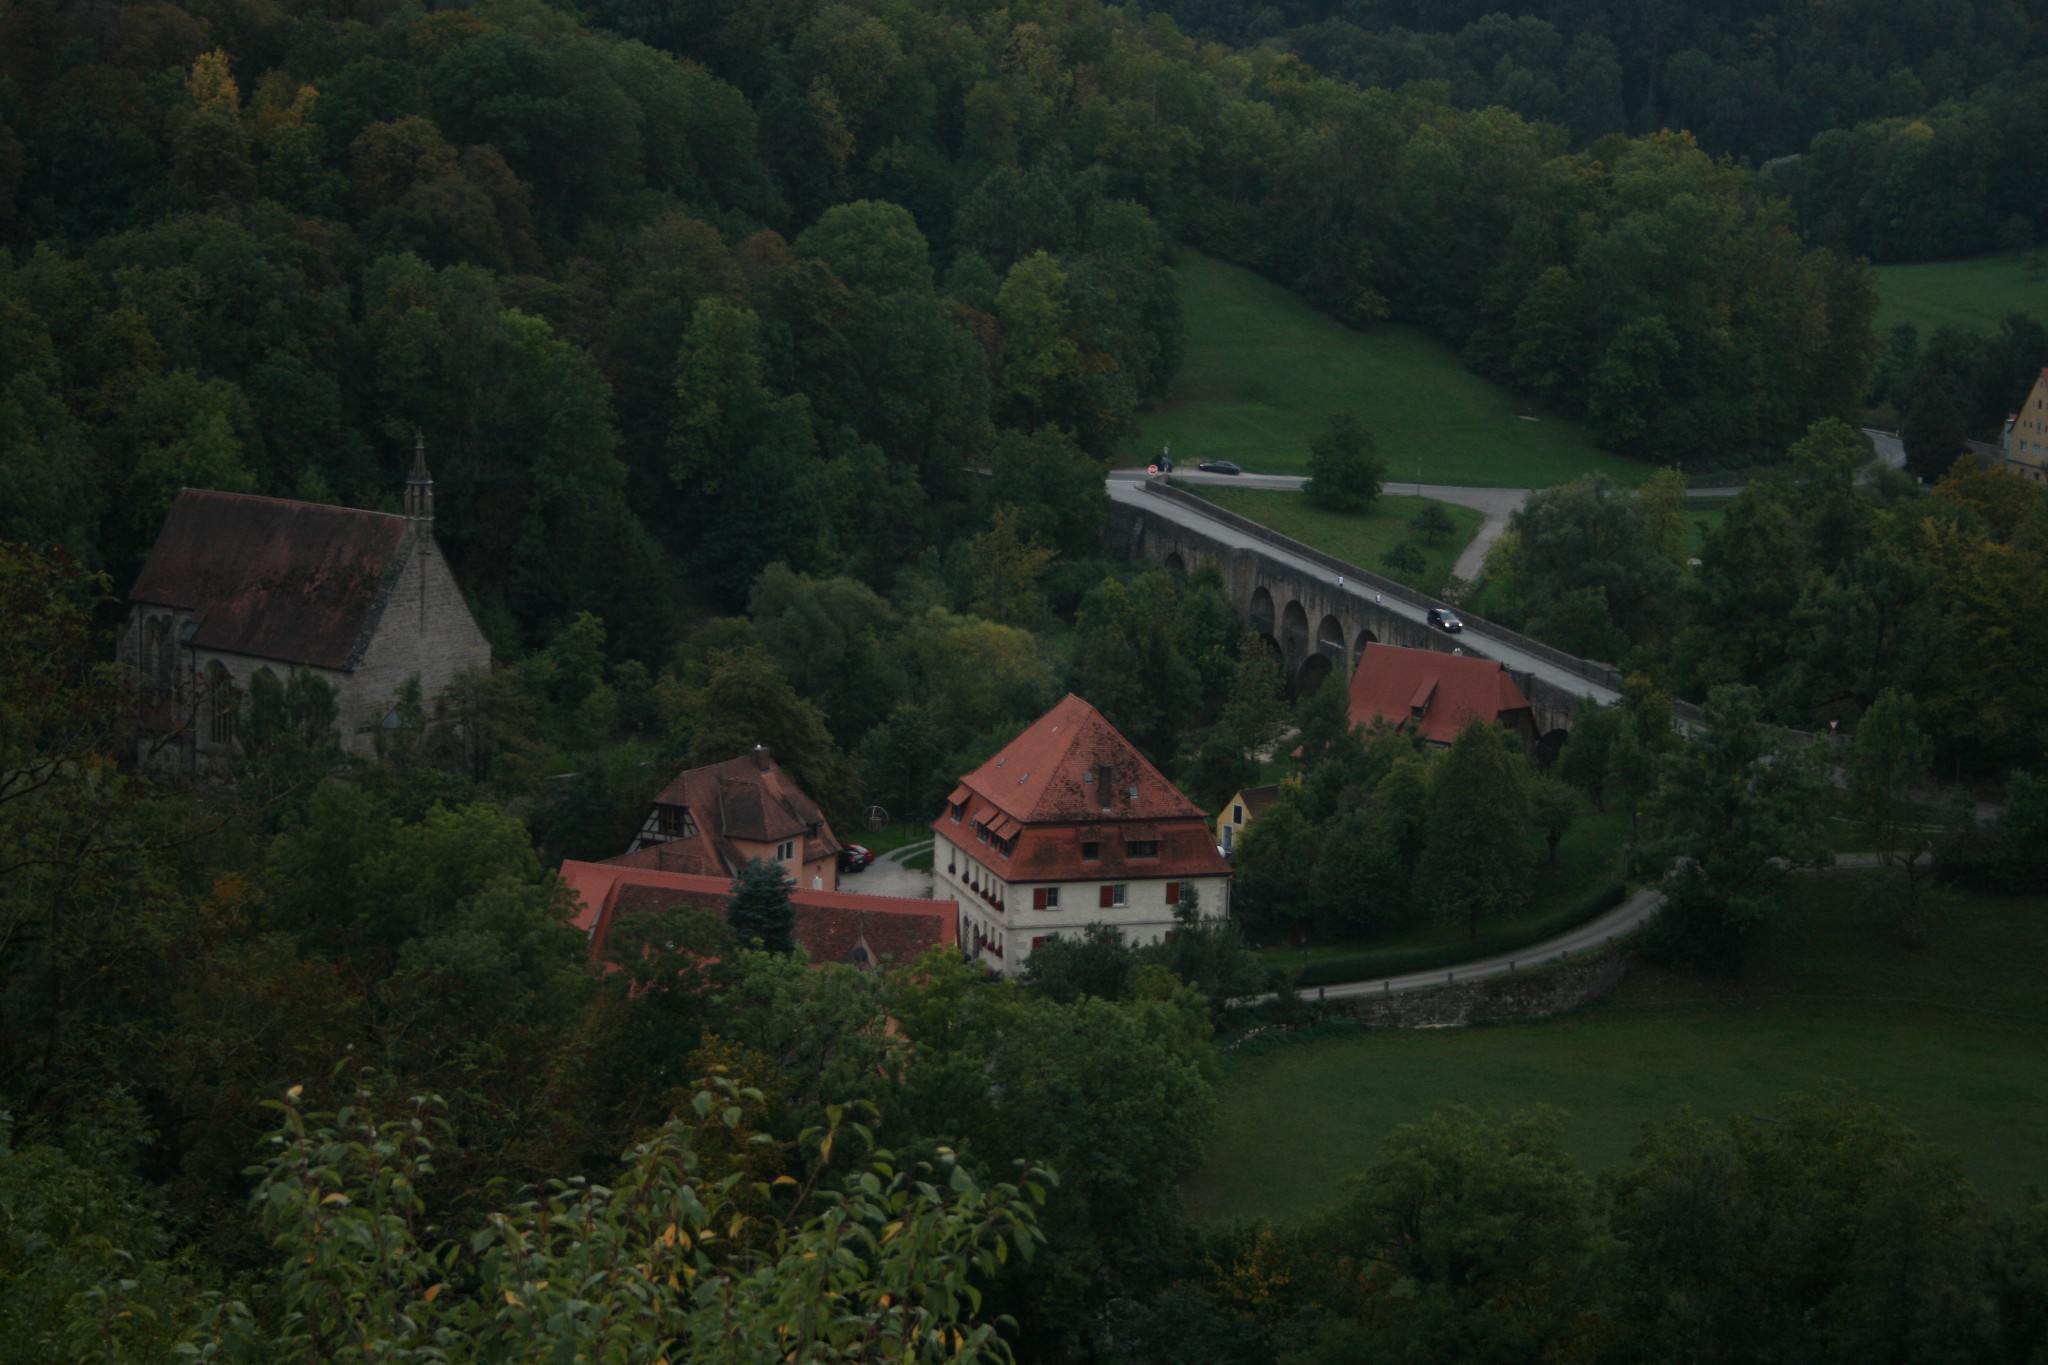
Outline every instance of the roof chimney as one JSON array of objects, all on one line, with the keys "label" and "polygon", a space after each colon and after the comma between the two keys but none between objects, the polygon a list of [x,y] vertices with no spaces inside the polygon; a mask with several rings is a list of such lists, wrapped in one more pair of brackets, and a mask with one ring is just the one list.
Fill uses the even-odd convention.
[{"label": "roof chimney", "polygon": [[764,746],[757,743],[750,753],[757,769],[764,773],[771,771],[771,751]]}]

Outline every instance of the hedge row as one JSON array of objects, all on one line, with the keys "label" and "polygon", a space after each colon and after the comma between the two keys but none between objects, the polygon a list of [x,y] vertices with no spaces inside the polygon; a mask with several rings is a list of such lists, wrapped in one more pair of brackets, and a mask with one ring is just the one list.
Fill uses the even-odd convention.
[{"label": "hedge row", "polygon": [[1544,941],[1575,929],[1621,904],[1628,892],[1624,883],[1613,882],[1569,908],[1545,919],[1481,934],[1473,938],[1428,947],[1380,950],[1324,959],[1306,965],[1295,980],[1298,987],[1313,987],[1407,975],[1487,959]]}]

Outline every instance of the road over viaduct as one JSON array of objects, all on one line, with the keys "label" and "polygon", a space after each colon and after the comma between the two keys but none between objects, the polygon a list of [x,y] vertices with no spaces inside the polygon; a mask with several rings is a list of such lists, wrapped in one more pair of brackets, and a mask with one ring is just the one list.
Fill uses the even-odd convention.
[{"label": "road over viaduct", "polygon": [[1164,478],[1118,475],[1109,480],[1110,509],[1105,534],[1110,548],[1184,573],[1214,565],[1246,624],[1265,638],[1283,661],[1292,687],[1303,693],[1333,676],[1346,681],[1368,642],[1462,652],[1504,662],[1531,703],[1546,747],[1555,747],[1583,697],[1608,705],[1619,699],[1623,676],[1610,665],[1580,659],[1511,631],[1465,614],[1465,631],[1454,637],[1426,625],[1427,610],[1445,604],[1359,566],[1348,564],[1168,484]]}]

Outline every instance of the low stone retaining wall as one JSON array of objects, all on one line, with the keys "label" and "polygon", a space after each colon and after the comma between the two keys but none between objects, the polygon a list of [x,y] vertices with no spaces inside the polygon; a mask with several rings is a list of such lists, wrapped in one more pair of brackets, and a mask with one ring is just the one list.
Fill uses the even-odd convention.
[{"label": "low stone retaining wall", "polygon": [[1349,1019],[1366,1028],[1456,1028],[1470,1025],[1535,1021],[1566,1013],[1613,993],[1624,979],[1633,954],[1624,947],[1587,960],[1563,963],[1492,978],[1310,1004],[1306,1018],[1262,1024],[1222,1044],[1221,1051],[1234,1053],[1253,1043],[1257,1052],[1286,1035]]},{"label": "low stone retaining wall", "polygon": [[1369,1027],[1439,1028],[1540,1019],[1564,1013],[1610,994],[1623,982],[1630,955],[1626,951],[1606,954],[1594,961],[1560,964],[1550,968],[1379,996],[1365,996],[1327,1004],[1326,1009],[1354,1016]]}]

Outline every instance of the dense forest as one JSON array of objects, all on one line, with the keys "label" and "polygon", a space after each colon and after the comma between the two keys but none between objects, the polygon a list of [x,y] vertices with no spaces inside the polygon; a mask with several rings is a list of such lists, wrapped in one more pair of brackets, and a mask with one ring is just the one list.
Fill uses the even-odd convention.
[{"label": "dense forest", "polygon": [[[2036,340],[1876,339],[1869,253],[1914,254],[1927,242],[1828,178],[1889,175],[1886,147],[1978,133],[1991,171],[2028,100],[2030,26],[2001,7],[1771,11],[1394,6],[1150,15],[1090,3],[413,4],[15,1],[0,24],[0,1360],[1084,1359],[1088,1360],[1631,1359],[1865,1358],[1878,1340],[1910,1359],[2027,1361],[2048,1338],[2042,1206],[1998,1211],[1914,1136],[1847,1098],[1789,1102],[1785,1125],[1665,1123],[1597,1187],[1570,1163],[1544,1117],[1459,1116],[1403,1133],[1327,1217],[1296,1227],[1197,1229],[1180,1199],[1214,1114],[1221,1002],[1268,984],[1233,925],[1198,922],[1142,953],[1104,936],[1046,953],[1028,983],[988,981],[943,956],[873,974],[748,948],[715,915],[680,911],[617,934],[609,971],[590,961],[553,863],[617,852],[667,774],[765,742],[836,820],[877,802],[912,816],[1070,687],[1206,804],[1239,789],[1292,721],[1307,781],[1246,855],[1244,925],[1274,934],[1344,919],[1346,878],[1384,877],[1386,916],[1482,917],[1526,887],[1529,838],[1573,793],[1639,809],[1644,851],[1693,867],[1660,952],[1731,972],[1787,858],[1810,852],[1824,780],[1775,727],[1892,716],[1879,805],[1940,759],[1992,774],[2048,756],[2037,659],[2048,501],[2017,481],[1961,471],[1934,493],[1856,480],[1847,451],[1872,387],[1903,410],[1953,390],[1957,439]],[[1413,321],[1543,409],[1583,418],[1614,448],[1693,468],[1771,463],[1689,565],[1666,494],[1572,485],[1531,502],[1489,575],[1486,610],[1635,670],[1627,706],[1586,723],[1555,775],[1483,729],[1446,752],[1348,730],[1335,688],[1297,705],[1212,572],[1178,577],[1100,558],[1104,469],[1182,364],[1173,252],[1189,245],[1250,265],[1346,322]],[[437,479],[438,532],[500,661],[437,698],[402,693],[378,755],[343,765],[320,686],[254,693],[226,782],[164,787],[114,761],[132,739],[105,635],[174,494],[189,485],[394,509],[418,431]],[[1956,874],[2005,891],[2039,884],[2048,801],[2019,773],[2004,820],[1957,834]],[[2034,191],[2012,176],[1949,241],[2018,238]],[[1707,699],[1719,746],[1679,743],[1670,695]],[[1451,896],[1416,873],[1500,856]],[[1819,138],[1807,163],[1752,171]]]},{"label": "dense forest", "polygon": [[1019,505],[1023,533],[1049,548],[1086,544],[1085,485],[1177,366],[1182,337],[1167,253],[1182,239],[1256,266],[1347,320],[1415,319],[1542,402],[1585,416],[1617,447],[1693,462],[1778,450],[1820,415],[1854,416],[1873,357],[1870,278],[1847,260],[1804,247],[1752,180],[1670,134],[1568,154],[1561,130],[1500,111],[1464,113],[1437,91],[1360,91],[1280,55],[1203,49],[1164,24],[1092,7],[973,16],[901,6],[592,11],[585,23],[534,3],[437,12],[33,5],[0,18],[0,235],[8,244],[0,532],[62,541],[124,579],[183,483],[374,504],[395,496],[413,428],[424,429],[441,491],[443,539],[502,647],[529,645],[588,609],[651,663],[676,639],[677,603],[730,612],[766,564],[855,576],[878,589],[987,524],[996,498]]},{"label": "dense forest", "polygon": [[1239,4],[1179,0],[1163,7],[1187,33],[1243,45],[1260,42],[1293,53],[1321,71],[1372,87],[1432,86],[1466,109],[1497,106],[1568,129],[1573,146],[1588,146],[1605,136],[1685,129],[1709,152],[1762,169],[1773,190],[1790,195],[1809,238],[1880,261],[1935,259],[2032,244],[2048,213],[2048,188],[2035,150],[2048,130],[2048,38],[2038,13],[2010,0],[1916,3],[1787,4],[1782,0],[1620,4],[1551,0],[1416,4],[1409,0]]}]

